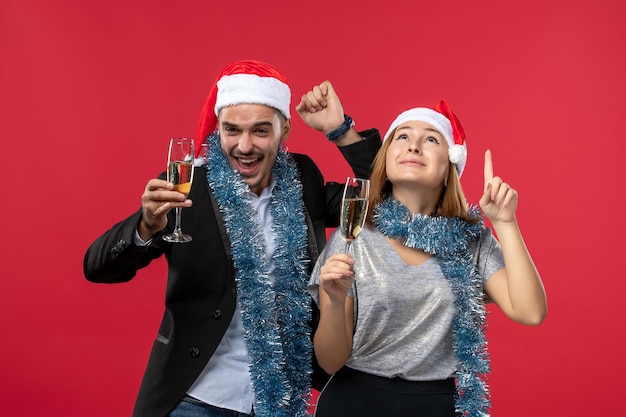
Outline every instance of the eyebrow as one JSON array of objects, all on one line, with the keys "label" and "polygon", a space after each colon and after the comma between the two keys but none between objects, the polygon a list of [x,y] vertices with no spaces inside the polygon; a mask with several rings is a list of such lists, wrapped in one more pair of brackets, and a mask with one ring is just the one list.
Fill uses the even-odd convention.
[{"label": "eyebrow", "polygon": [[[270,127],[272,126],[272,122],[268,121],[262,121],[254,123],[251,127],[253,128],[264,127]],[[238,124],[226,121],[223,121],[222,124],[227,127],[235,128],[239,128],[240,127]]]},{"label": "eyebrow", "polygon": [[[416,130],[414,127],[410,126],[402,126],[398,128],[397,131],[400,131],[405,129],[410,130]],[[424,130],[437,133],[441,135],[441,133],[437,130],[433,128],[429,127],[424,127],[423,130]]]}]

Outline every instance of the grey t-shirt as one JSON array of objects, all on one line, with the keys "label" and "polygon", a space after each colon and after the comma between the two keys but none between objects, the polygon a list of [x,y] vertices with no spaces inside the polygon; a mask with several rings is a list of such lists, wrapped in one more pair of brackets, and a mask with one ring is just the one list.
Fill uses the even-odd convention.
[{"label": "grey t-shirt", "polygon": [[[452,345],[452,319],[454,314],[453,295],[451,289],[434,256],[419,266],[407,265],[376,229],[366,227],[354,242],[350,251],[355,261],[355,282],[348,295],[354,298],[356,324],[351,355],[345,363],[348,367],[375,375],[387,377],[399,377],[409,380],[440,380],[453,376],[456,370],[456,362]],[[489,228],[484,227],[479,240],[472,245],[472,251],[483,283],[495,272],[505,266],[500,246]],[[308,287],[309,292],[319,305],[319,270],[328,257],[337,252],[344,252],[345,243],[337,229],[333,234],[315,266]]]}]

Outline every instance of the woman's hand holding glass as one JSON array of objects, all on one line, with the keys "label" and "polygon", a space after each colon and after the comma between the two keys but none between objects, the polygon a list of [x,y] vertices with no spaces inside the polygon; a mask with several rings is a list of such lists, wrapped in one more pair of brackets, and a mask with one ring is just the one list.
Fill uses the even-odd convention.
[{"label": "woman's hand holding glass", "polygon": [[328,295],[331,300],[343,303],[352,284],[354,275],[353,265],[354,261],[347,253],[335,253],[327,259],[320,269],[320,285]]},{"label": "woman's hand holding glass", "polygon": [[352,242],[357,238],[364,226],[368,208],[369,198],[369,188],[370,184],[369,180],[360,178],[348,177],[344,189],[342,201],[342,209],[340,223],[340,227],[342,235],[346,243],[345,249],[345,253],[348,253]]},{"label": "woman's hand holding glass", "polygon": [[368,208],[369,196],[369,180],[352,177],[348,177],[345,184],[342,202],[340,225],[340,231],[345,244],[345,249],[343,253],[336,253],[329,257],[320,270],[320,284],[330,298],[340,300],[344,299],[353,281],[354,275],[353,265],[355,260],[349,255],[350,245],[357,238],[364,226]]}]

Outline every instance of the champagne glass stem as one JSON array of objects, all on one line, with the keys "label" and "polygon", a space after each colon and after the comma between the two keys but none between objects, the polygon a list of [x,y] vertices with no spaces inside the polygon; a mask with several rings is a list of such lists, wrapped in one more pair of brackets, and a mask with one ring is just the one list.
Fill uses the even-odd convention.
[{"label": "champagne glass stem", "polygon": [[176,207],[175,210],[175,228],[173,233],[177,236],[178,236],[182,235],[181,224],[181,217],[182,213],[180,207]]},{"label": "champagne glass stem", "polygon": [[[346,240],[345,249],[345,254],[349,254],[350,249],[353,242],[353,240]],[[355,286],[356,284],[356,276],[353,276],[353,282]],[[353,271],[354,271],[353,267],[351,265],[350,269]],[[356,286],[355,289],[356,291]]]}]

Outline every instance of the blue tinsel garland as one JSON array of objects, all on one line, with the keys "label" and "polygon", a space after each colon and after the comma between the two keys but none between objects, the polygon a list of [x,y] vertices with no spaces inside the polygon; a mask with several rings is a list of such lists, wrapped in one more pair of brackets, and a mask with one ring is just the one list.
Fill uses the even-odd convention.
[{"label": "blue tinsel garland", "polygon": [[207,139],[210,147],[207,166],[207,178],[223,217],[227,233],[231,243],[240,306],[247,349],[251,360],[250,371],[255,398],[254,410],[257,417],[288,417],[307,416],[310,397],[310,384],[312,347],[309,321],[311,314],[310,299],[306,290],[308,279],[307,229],[304,220],[304,205],[302,197],[302,186],[298,178],[298,171],[287,152],[280,150],[273,168],[276,181],[271,202],[276,248],[273,258],[274,266],[274,285],[271,284],[263,234],[249,201],[249,189],[238,172],[230,167],[227,159],[221,150],[219,136],[214,132]]},{"label": "blue tinsel garland", "polygon": [[486,312],[483,301],[482,282],[475,269],[469,243],[479,238],[483,225],[481,213],[475,206],[470,209],[470,216],[481,219],[480,223],[472,224],[458,218],[412,215],[404,205],[394,198],[387,198],[375,208],[373,223],[380,232],[390,238],[403,239],[406,246],[419,249],[434,256],[449,283],[455,296],[455,312],[453,320],[453,346],[458,365],[456,376],[457,395],[456,408],[464,417],[485,417],[489,415],[490,400],[485,377],[490,368],[485,333],[485,318]]}]

